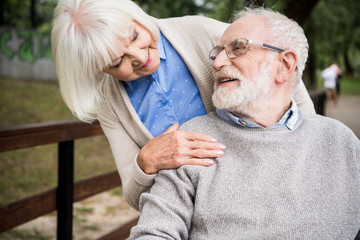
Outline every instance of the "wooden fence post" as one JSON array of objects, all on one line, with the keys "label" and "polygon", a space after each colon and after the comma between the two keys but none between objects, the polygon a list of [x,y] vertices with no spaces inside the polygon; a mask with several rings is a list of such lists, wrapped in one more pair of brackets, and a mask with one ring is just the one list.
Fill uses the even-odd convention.
[{"label": "wooden fence post", "polygon": [[73,196],[74,174],[74,140],[69,141],[61,142],[58,145],[58,178],[57,201],[57,240],[72,240],[73,210]]}]

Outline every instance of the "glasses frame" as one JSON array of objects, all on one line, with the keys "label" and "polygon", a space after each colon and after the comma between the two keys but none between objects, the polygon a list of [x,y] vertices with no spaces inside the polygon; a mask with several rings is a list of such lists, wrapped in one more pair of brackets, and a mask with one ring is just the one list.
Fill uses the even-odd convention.
[{"label": "glasses frame", "polygon": [[[282,49],[268,44],[255,41],[246,39],[247,38],[238,38],[224,45],[218,45],[213,48],[209,53],[210,66],[211,65],[212,66],[217,56],[225,49],[226,54],[229,59],[233,59],[238,57],[243,56],[247,53],[249,43],[252,44],[271,50],[279,52],[281,52],[286,51]],[[233,54],[232,53],[232,52],[227,49],[227,46],[236,41],[239,42],[242,40],[245,40],[245,52],[242,54],[237,55]],[[213,56],[212,52],[217,49],[220,48],[222,49],[218,50],[216,56]]]}]

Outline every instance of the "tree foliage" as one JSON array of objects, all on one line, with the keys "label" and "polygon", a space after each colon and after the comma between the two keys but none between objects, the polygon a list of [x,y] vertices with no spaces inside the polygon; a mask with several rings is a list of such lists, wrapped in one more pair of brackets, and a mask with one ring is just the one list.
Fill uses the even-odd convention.
[{"label": "tree foliage", "polygon": [[[158,18],[176,17],[186,15],[194,15],[198,14],[208,16],[228,23],[233,13],[241,9],[246,5],[259,5],[275,9],[298,21],[304,28],[310,44],[310,54],[311,58],[308,65],[313,68],[312,73],[317,69],[321,69],[324,65],[336,62],[346,71],[356,74],[360,68],[360,20],[360,1],[348,0],[175,0],[133,0],[151,15]],[[51,21],[53,9],[58,0],[1,0],[0,9],[0,24],[3,25],[24,29],[36,28],[47,32],[51,27]],[[31,6],[32,2],[34,5],[34,11],[35,16],[32,18]]]},{"label": "tree foliage", "polygon": [[358,58],[355,57],[359,55],[360,47],[360,1],[346,0],[321,0],[316,6],[306,24],[307,35],[313,45],[313,49],[317,54],[317,66],[320,68],[331,63],[336,62],[350,73],[360,70],[360,64]]},{"label": "tree foliage", "polygon": [[50,22],[51,24],[52,14],[53,10],[57,3],[57,0],[0,0],[1,1],[0,26],[4,26],[13,27],[20,29],[39,29],[44,31],[48,31],[51,27]]}]

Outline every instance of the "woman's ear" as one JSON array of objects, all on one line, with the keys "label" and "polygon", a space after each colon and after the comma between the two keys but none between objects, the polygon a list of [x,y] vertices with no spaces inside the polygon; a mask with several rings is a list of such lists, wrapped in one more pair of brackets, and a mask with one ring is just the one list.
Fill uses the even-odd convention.
[{"label": "woman's ear", "polygon": [[296,70],[297,66],[297,56],[295,52],[290,50],[287,50],[279,54],[279,61],[280,65],[277,77],[275,79],[277,83],[281,84],[287,82],[291,77],[294,71]]}]

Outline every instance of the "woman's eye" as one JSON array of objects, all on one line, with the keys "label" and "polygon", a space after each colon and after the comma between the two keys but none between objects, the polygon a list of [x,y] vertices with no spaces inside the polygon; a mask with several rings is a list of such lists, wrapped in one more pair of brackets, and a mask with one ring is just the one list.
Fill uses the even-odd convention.
[{"label": "woman's eye", "polygon": [[122,58],[117,64],[111,66],[111,68],[119,68],[122,62]]},{"label": "woman's eye", "polygon": [[138,37],[138,32],[136,31],[134,31],[132,41],[135,41]]}]

